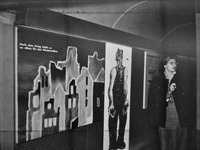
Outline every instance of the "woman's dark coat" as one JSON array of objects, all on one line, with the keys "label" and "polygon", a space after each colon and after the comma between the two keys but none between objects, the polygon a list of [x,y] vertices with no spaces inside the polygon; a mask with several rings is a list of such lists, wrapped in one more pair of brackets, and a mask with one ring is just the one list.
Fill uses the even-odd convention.
[{"label": "woman's dark coat", "polygon": [[[191,85],[187,83],[189,82],[183,81],[174,75],[173,80],[172,78],[171,83],[176,83],[176,87],[175,91],[172,92],[174,98],[176,109],[178,114],[179,120],[181,127],[192,126],[195,124],[196,120],[196,113],[195,100],[196,102],[195,95],[195,88],[192,88],[196,85]],[[150,124],[157,126],[164,127],[165,127],[166,115],[166,110],[167,104],[166,99],[166,95],[168,87],[168,79],[166,79],[164,75],[161,75],[156,77],[151,81],[149,90],[148,99],[148,117]]]}]

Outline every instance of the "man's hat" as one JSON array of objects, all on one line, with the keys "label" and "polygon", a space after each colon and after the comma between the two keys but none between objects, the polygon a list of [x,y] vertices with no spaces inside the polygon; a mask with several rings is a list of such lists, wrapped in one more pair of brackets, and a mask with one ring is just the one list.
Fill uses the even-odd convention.
[{"label": "man's hat", "polygon": [[123,57],[123,50],[122,50],[118,48],[117,52],[116,53],[116,60],[122,59]]}]

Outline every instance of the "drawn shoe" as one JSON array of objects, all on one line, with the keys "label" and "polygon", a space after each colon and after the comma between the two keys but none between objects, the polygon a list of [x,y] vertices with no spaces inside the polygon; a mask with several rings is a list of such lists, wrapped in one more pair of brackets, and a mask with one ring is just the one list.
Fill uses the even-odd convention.
[{"label": "drawn shoe", "polygon": [[116,147],[115,146],[111,146],[110,145],[109,150],[116,150]]},{"label": "drawn shoe", "polygon": [[120,149],[124,149],[126,146],[125,142],[119,142],[117,145],[118,148]]}]

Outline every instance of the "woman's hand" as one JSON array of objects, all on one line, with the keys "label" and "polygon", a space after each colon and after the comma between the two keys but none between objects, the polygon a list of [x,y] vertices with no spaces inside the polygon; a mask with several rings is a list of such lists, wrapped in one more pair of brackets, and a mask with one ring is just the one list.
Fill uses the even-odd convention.
[{"label": "woman's hand", "polygon": [[172,83],[169,88],[169,91],[172,93],[176,88],[176,83]]}]

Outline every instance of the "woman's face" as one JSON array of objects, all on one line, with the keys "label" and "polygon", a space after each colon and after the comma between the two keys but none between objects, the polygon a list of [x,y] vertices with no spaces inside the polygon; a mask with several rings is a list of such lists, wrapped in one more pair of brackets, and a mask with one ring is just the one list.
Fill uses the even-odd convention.
[{"label": "woman's face", "polygon": [[166,70],[168,70],[170,72],[175,72],[177,68],[177,63],[175,59],[170,59],[172,60],[169,60],[165,66],[164,66]]}]

